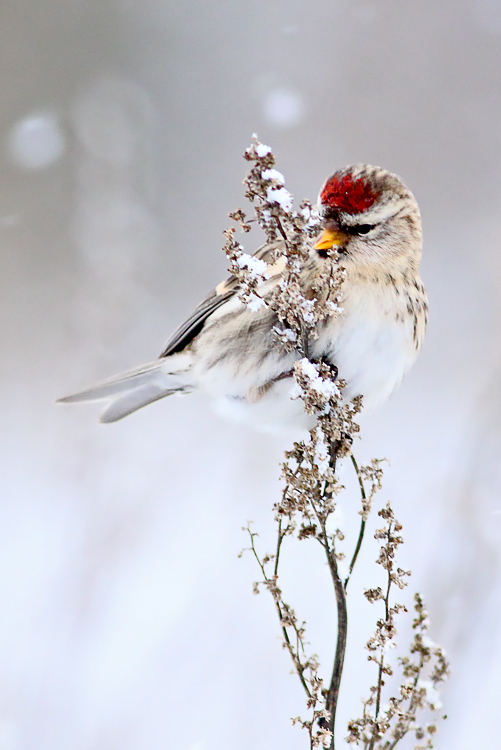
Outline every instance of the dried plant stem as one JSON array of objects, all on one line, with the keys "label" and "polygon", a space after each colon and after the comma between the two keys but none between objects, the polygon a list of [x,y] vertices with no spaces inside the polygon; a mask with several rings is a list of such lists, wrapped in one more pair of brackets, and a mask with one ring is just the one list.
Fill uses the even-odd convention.
[{"label": "dried plant stem", "polygon": [[[361,548],[364,537],[366,525],[365,517],[362,514],[362,518],[359,533],[355,550],[349,566],[349,571],[344,583],[345,592]],[[351,452],[350,457],[356,472],[361,493],[363,503],[367,503],[367,499],[362,477],[360,473],[358,465],[354,455]]]},{"label": "dried plant stem", "polygon": [[[376,688],[376,699],[374,717],[376,721],[380,711],[382,688],[384,684],[383,676],[384,672],[384,654],[382,651],[378,668],[378,676]],[[388,568],[388,580],[386,592],[384,600],[385,612],[385,621],[389,623],[390,617],[390,608],[389,599],[392,582],[391,571],[391,562],[389,558],[387,550],[385,550]],[[375,743],[378,738],[377,735],[377,723],[375,722],[368,750],[374,750]],[[391,522],[388,527],[388,538],[391,538],[392,526]]]},{"label": "dried plant stem", "polygon": [[[268,585],[273,594],[274,601],[281,625],[285,644],[288,650],[308,699],[311,699],[311,692],[305,679],[304,674],[306,667],[301,661],[299,657],[299,647],[302,647],[302,638],[299,629],[295,623],[291,626],[295,629],[297,648],[295,651],[286,628],[284,624],[284,613],[280,601],[280,593],[276,596],[277,586],[276,582],[277,576],[276,572],[273,578],[268,577],[265,567],[265,563],[261,559],[258,554],[255,546],[254,539],[257,534],[251,532],[249,527],[248,530],[251,542],[251,549],[260,568],[263,576],[264,583]],[[285,534],[280,525],[277,546],[278,554]],[[278,564],[278,555],[275,564],[275,570]]]},{"label": "dried plant stem", "polygon": [[[346,593],[347,584],[356,563],[364,537],[366,522],[363,514],[356,546],[349,565],[349,573],[344,582],[339,574],[338,557],[335,546],[336,534],[330,534],[327,529],[327,523],[332,511],[326,509],[333,496],[327,482],[308,493],[306,500],[318,523],[316,537],[324,549],[336,597],[337,623],[336,645],[333,668],[329,687],[324,692],[326,715],[318,720],[319,726],[330,732],[330,749],[335,750],[335,735],[336,715],[347,642],[348,619]],[[281,592],[278,586],[279,566],[282,544],[286,536],[290,534],[294,527],[284,523],[283,519],[279,516],[276,549],[272,577],[266,573],[267,558],[260,559],[254,544],[255,535],[249,530],[252,551],[259,565],[263,576],[263,580],[273,595],[282,630],[284,641],[309,701],[314,705],[315,698],[306,673],[309,666],[308,660],[302,660],[301,655],[304,651],[303,631],[297,624],[296,620],[289,617],[290,608],[283,601]],[[362,474],[354,456],[350,453],[351,460],[356,472],[361,494],[363,508],[369,507]],[[329,462],[331,470],[335,472],[341,444],[337,439],[329,445]],[[299,457],[298,464],[292,473],[283,493],[284,502],[290,490],[290,484],[298,477],[304,461]],[[384,663],[380,662],[379,672],[376,716],[379,711],[381,692],[383,684]],[[305,723],[309,731],[311,748],[316,747],[313,741],[313,722]],[[391,582],[390,578],[385,600],[387,620],[389,616],[389,597]],[[293,627],[296,640],[294,645],[288,632],[288,627]],[[378,736],[374,733],[371,742],[370,750],[374,750],[374,744]]]},{"label": "dried plant stem", "polygon": [[282,521],[283,520],[279,519],[278,524],[278,531],[276,552],[275,557],[274,574],[277,578],[278,574],[278,570],[280,554],[282,543],[284,538],[286,534],[282,529]]},{"label": "dried plant stem", "polygon": [[[334,733],[336,712],[346,649],[348,621],[347,613],[346,590],[363,542],[366,525],[365,515],[362,515],[359,533],[355,549],[350,562],[348,574],[343,584],[339,575],[336,554],[334,548],[329,546],[325,525],[319,517],[322,533],[322,541],[326,554],[335,590],[338,621],[336,648],[333,671],[326,702],[326,709],[332,714],[327,728],[332,732],[331,750],[335,749],[335,738]],[[367,505],[367,498],[361,473],[354,455],[350,452],[350,457],[356,472],[362,499],[363,507]],[[383,663],[381,662],[379,673],[376,718],[379,712],[380,700],[383,678]],[[389,576],[387,592],[385,600],[386,612],[386,620],[389,616],[389,596],[391,584],[391,579]],[[331,469],[335,471],[337,459],[335,444],[331,449]],[[373,741],[370,749],[373,750]]]},{"label": "dried plant stem", "polygon": [[[318,538],[324,549],[335,591],[337,615],[337,630],[336,645],[333,669],[330,684],[327,691],[325,706],[330,718],[321,720],[321,724],[332,733],[330,746],[331,750],[335,750],[335,728],[337,708],[347,642],[348,620],[346,593],[346,587],[350,576],[354,568],[363,540],[366,523],[363,516],[356,547],[349,566],[349,574],[343,583],[340,576],[334,542],[334,538],[329,537],[326,526],[327,517],[317,506],[311,496],[309,501],[319,523],[320,531]],[[278,576],[278,562],[281,544],[286,533],[282,529],[282,523],[280,519],[276,554],[275,561],[275,576]],[[367,500],[364,484],[355,457],[351,454],[352,463],[356,471],[363,502]],[[337,451],[338,445],[336,440],[330,447],[330,467],[335,472],[337,460]],[[324,501],[329,498],[329,493],[325,487],[321,497]],[[386,601],[388,606],[389,589]]]},{"label": "dried plant stem", "polygon": [[279,217],[277,216],[275,212],[272,213],[272,214],[275,221],[278,229],[282,237],[285,241],[286,243],[286,247],[288,244],[288,237],[283,227]]},{"label": "dried plant stem", "polygon": [[[326,529],[326,515],[317,513],[317,517],[319,521],[321,530],[321,537],[326,555],[335,592],[337,613],[337,632],[335,656],[332,674],[326,700],[326,708],[330,715],[327,724],[328,731],[332,732],[330,749],[335,749],[335,730],[336,714],[347,641],[348,618],[345,585],[344,586],[339,573],[334,543],[330,544]],[[336,443],[329,445],[331,471],[335,472],[337,460]]]},{"label": "dried plant stem", "polygon": [[[328,729],[332,732],[331,745],[331,750],[335,749],[335,739],[334,734],[337,705],[346,649],[348,620],[345,588],[339,575],[336,556],[333,547],[325,546],[329,567],[335,590],[337,610],[337,635],[335,657],[332,675],[326,701],[326,708],[330,713],[330,718],[328,722]],[[325,526],[322,527],[322,535],[324,538],[324,544],[328,544],[327,536],[325,530]]]}]

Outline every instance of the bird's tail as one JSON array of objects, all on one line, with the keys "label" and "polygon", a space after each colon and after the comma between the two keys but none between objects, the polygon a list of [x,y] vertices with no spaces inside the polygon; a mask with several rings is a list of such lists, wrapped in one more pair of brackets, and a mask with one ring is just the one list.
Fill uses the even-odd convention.
[{"label": "bird's tail", "polygon": [[178,357],[171,357],[167,359],[160,359],[124,373],[81,392],[59,399],[57,403],[74,403],[88,401],[108,400],[110,402],[101,416],[100,421],[104,423],[111,423],[117,421],[143,407],[169,395],[176,393],[188,392],[193,389],[187,377],[188,367],[174,366],[174,360]]}]

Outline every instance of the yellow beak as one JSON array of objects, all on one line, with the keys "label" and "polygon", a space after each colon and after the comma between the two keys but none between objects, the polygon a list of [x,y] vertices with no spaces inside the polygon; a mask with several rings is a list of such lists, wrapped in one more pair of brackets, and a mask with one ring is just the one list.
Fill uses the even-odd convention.
[{"label": "yellow beak", "polygon": [[322,234],[314,246],[314,249],[329,249],[335,246],[342,246],[349,237],[346,233],[336,230],[324,229]]}]

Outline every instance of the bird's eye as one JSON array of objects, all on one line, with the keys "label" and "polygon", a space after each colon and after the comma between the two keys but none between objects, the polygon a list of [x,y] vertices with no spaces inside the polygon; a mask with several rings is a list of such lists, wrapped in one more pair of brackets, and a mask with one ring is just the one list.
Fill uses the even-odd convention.
[{"label": "bird's eye", "polygon": [[374,229],[376,225],[364,224],[360,225],[355,225],[348,228],[349,233],[353,235],[361,235],[369,233],[373,229]]}]

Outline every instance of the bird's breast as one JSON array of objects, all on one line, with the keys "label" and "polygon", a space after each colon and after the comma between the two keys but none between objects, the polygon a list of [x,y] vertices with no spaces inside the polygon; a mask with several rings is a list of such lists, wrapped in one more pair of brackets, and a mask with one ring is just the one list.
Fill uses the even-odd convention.
[{"label": "bird's breast", "polygon": [[344,311],[342,318],[327,324],[315,346],[315,356],[326,355],[339,369],[339,377],[347,381],[346,397],[351,398],[357,395],[363,395],[365,407],[371,408],[385,400],[400,382],[416,357],[416,348],[413,342],[415,316],[409,312],[403,295],[390,288],[365,285],[347,290],[342,304]]}]

